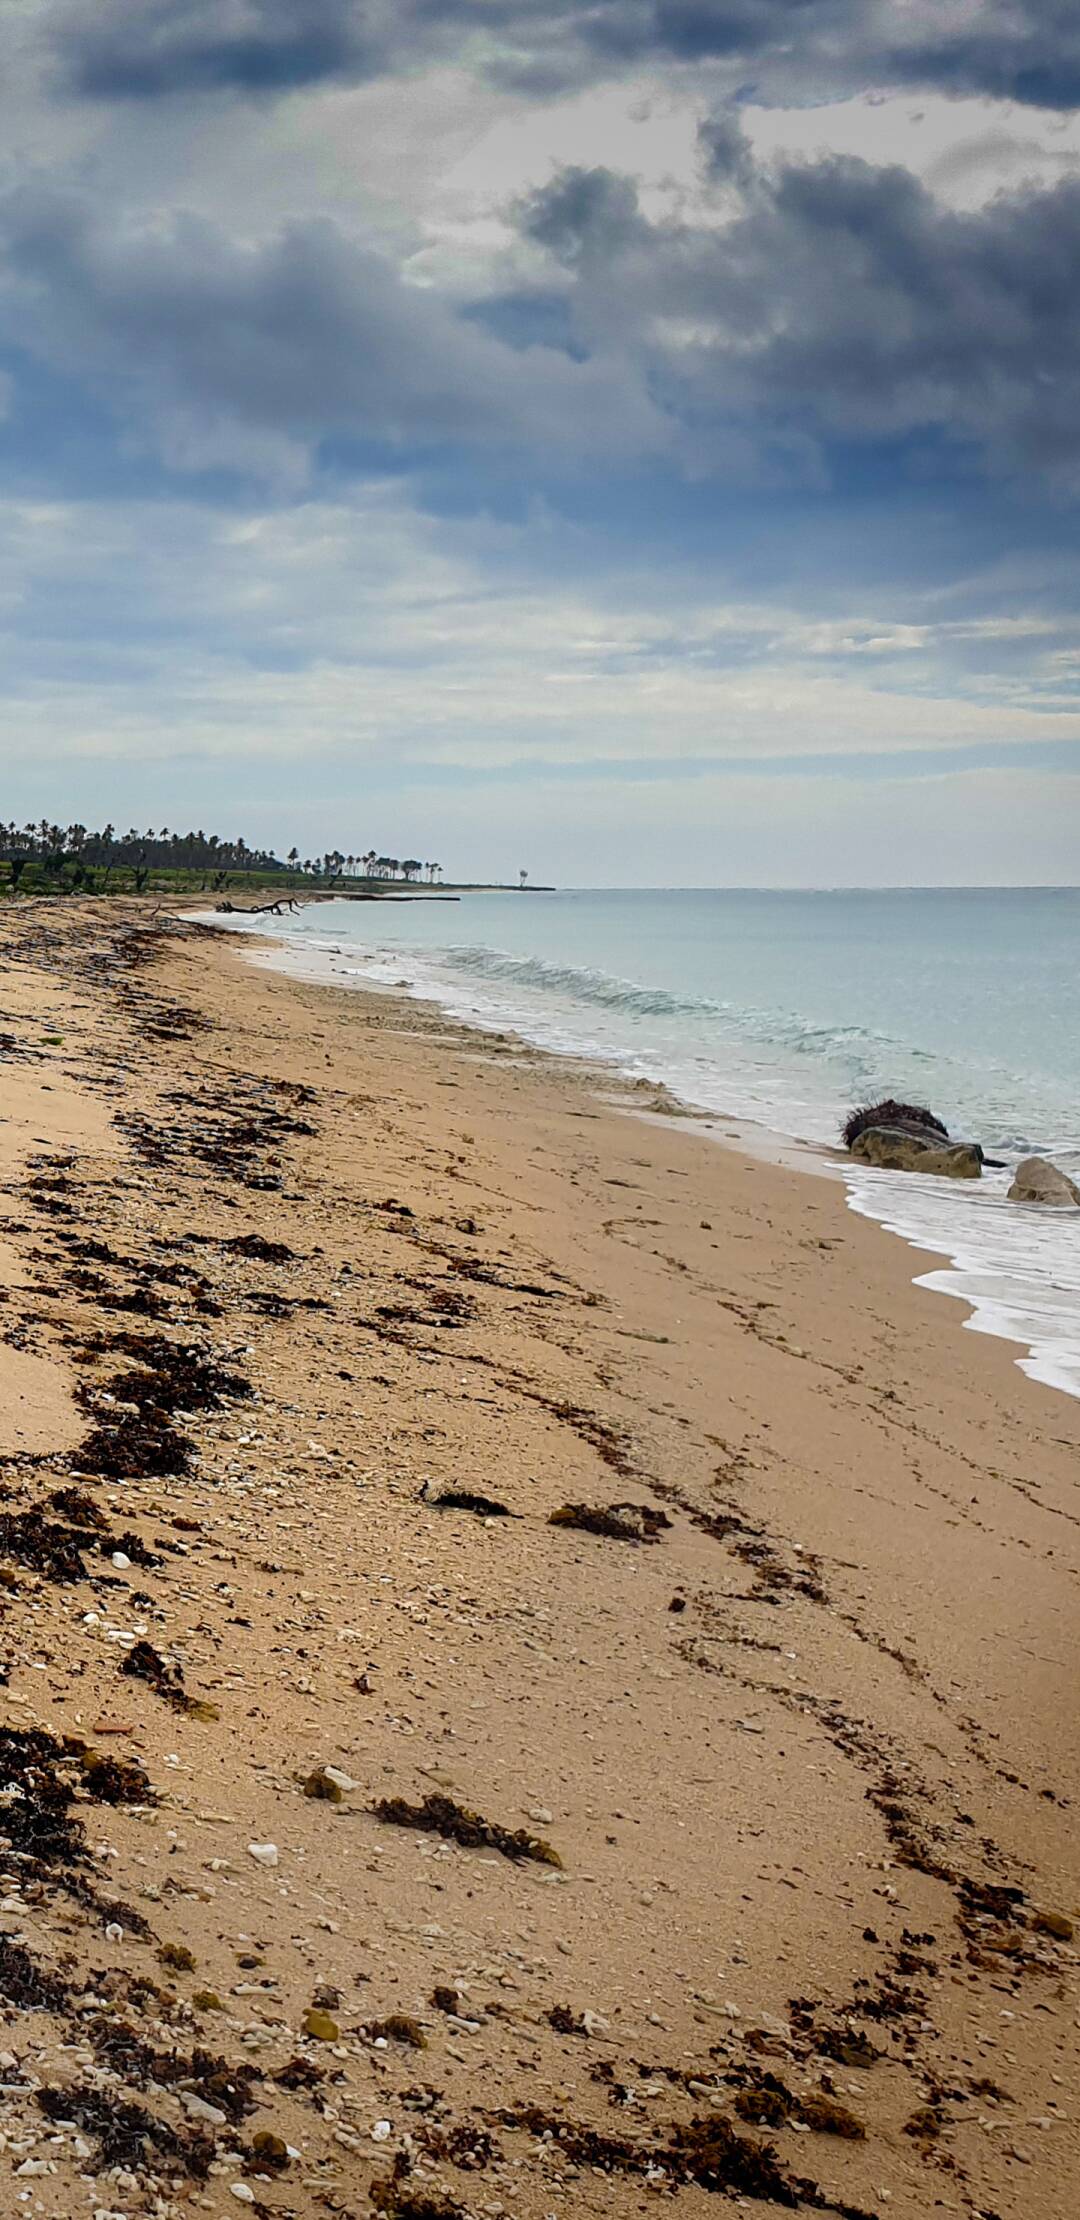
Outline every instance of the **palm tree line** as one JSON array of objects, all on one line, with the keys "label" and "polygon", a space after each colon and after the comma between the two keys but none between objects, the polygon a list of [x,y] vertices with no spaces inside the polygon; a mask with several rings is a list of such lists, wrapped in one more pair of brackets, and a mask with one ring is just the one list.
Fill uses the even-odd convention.
[{"label": "palm tree line", "polygon": [[335,850],[303,859],[295,845],[284,862],[271,850],[250,846],[243,838],[227,839],[199,830],[179,832],[166,827],[120,832],[111,822],[96,832],[79,823],[64,826],[44,820],[23,825],[0,822],[0,861],[7,865],[10,883],[15,891],[28,867],[35,866],[35,874],[76,888],[84,885],[107,891],[113,872],[133,873],[137,891],[145,886],[151,872],[200,873],[216,887],[224,886],[232,874],[297,874],[331,885],[343,879],[365,878],[434,884],[442,877],[440,863],[378,855],[373,849],[362,856]]}]

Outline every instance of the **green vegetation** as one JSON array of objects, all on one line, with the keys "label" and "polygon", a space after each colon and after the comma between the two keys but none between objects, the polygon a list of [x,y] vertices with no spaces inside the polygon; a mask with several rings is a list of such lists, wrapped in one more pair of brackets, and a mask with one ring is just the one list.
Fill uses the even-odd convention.
[{"label": "green vegetation", "polygon": [[179,833],[166,828],[120,833],[111,824],[96,832],[80,824],[61,826],[44,821],[23,826],[0,823],[0,895],[104,895],[124,893],[251,892],[268,887],[281,896],[296,891],[382,891],[395,883],[414,886],[440,884],[441,864],[379,855],[373,849],[360,856],[336,851],[302,859],[296,846],[283,861],[271,851],[251,848],[243,839],[229,840],[199,830]]}]

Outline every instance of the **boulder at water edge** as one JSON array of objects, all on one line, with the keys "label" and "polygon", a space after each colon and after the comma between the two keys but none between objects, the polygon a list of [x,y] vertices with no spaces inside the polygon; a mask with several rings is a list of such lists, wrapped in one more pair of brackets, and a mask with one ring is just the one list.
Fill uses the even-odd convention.
[{"label": "boulder at water edge", "polygon": [[976,1144],[941,1142],[930,1132],[924,1137],[912,1131],[882,1127],[870,1127],[861,1132],[853,1142],[851,1152],[853,1157],[876,1168],[915,1172],[957,1179],[978,1179],[981,1175],[981,1151]]},{"label": "boulder at water edge", "polygon": [[1018,1164],[1007,1199],[1062,1207],[1080,1206],[1080,1190],[1066,1174],[1045,1159],[1034,1157],[1024,1160]]}]

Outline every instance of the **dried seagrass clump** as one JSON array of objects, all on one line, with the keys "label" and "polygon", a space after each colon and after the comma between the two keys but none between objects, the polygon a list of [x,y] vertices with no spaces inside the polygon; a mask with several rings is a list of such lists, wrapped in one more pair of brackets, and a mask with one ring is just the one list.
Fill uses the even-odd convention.
[{"label": "dried seagrass clump", "polygon": [[484,1518],[514,1517],[507,1505],[500,1500],[466,1490],[448,1489],[436,1495],[423,1494],[421,1499],[436,1508],[466,1512]]},{"label": "dried seagrass clump", "polygon": [[390,1824],[437,1834],[466,1848],[494,1849],[513,1861],[529,1860],[561,1868],[562,1860],[551,1844],[523,1829],[510,1831],[457,1804],[445,1794],[431,1793],[415,1806],[398,1797],[380,1800],[373,1808],[375,1815]]},{"label": "dried seagrass clump", "polygon": [[871,1128],[918,1128],[948,1140],[947,1127],[925,1107],[902,1103],[889,1098],[874,1104],[859,1106],[850,1113],[841,1130],[841,1138],[846,1148],[851,1149],[861,1133]]}]

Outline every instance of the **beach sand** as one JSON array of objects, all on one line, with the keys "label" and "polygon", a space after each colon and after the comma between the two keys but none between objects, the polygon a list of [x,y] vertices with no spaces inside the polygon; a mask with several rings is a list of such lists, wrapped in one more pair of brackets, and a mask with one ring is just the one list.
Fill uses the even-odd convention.
[{"label": "beach sand", "polygon": [[[447,2216],[705,2215],[721,2192],[762,2215],[803,2207],[911,2220],[936,2211],[1061,2220],[1078,2207],[1076,1917],[1080,1915],[1076,1610],[1080,1404],[1026,1380],[1009,1346],[962,1330],[962,1307],[912,1286],[913,1252],[847,1211],[842,1186],[707,1140],[694,1123],[637,1117],[635,1093],[409,1002],[315,986],[255,966],[238,940],[121,902],[7,907],[1,918],[3,1778],[0,1782],[0,2209],[14,2214]],[[550,1521],[560,1507],[629,1505],[606,1534]],[[449,1488],[498,1501],[509,1517],[435,1505]],[[401,1825],[398,1801],[451,1831]]]}]

